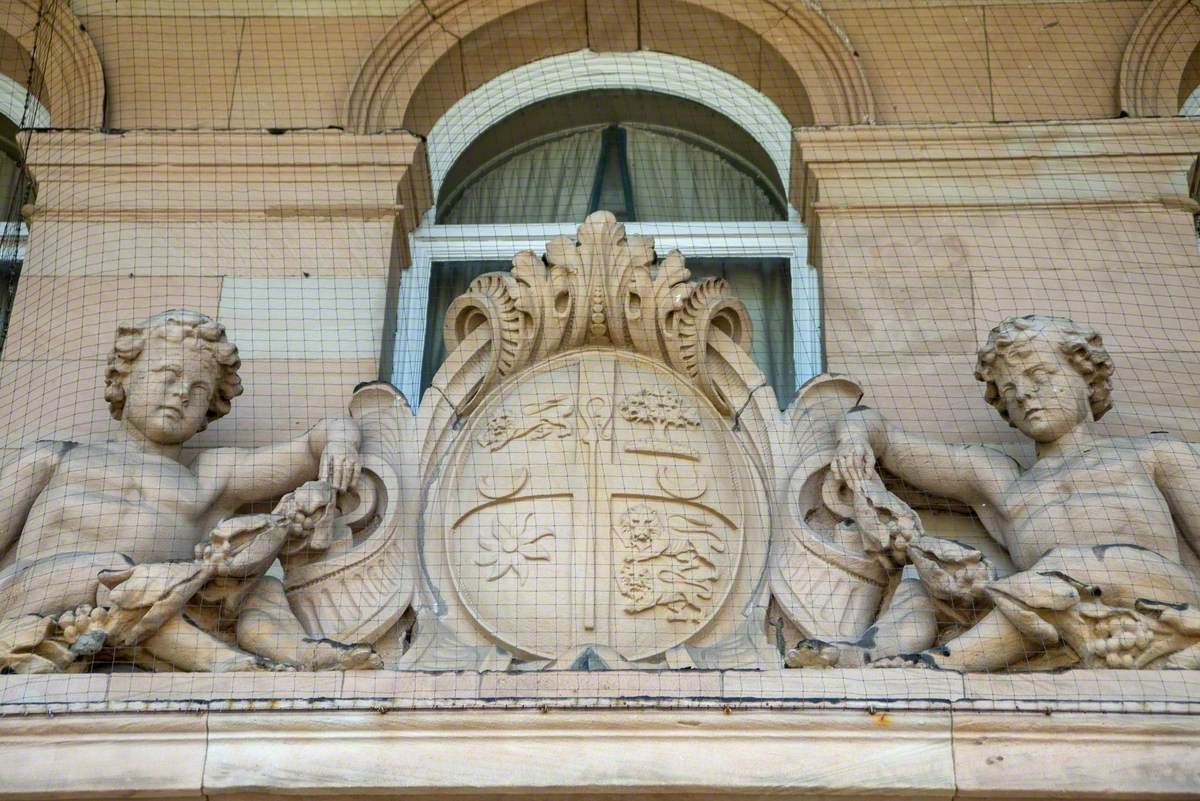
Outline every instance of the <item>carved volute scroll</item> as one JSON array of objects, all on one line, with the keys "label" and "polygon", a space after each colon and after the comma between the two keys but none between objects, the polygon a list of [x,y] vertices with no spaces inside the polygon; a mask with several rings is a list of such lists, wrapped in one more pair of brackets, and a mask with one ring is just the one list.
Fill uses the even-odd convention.
[{"label": "carved volute scroll", "polygon": [[290,605],[310,635],[351,642],[375,642],[399,620],[413,598],[417,576],[415,536],[416,495],[412,432],[415,419],[404,396],[386,383],[370,383],[356,389],[349,410],[362,430],[361,456],[364,473],[345,499],[342,522],[353,534],[320,553],[302,551],[284,560],[286,592]]},{"label": "carved volute scroll", "polygon": [[595,212],[579,227],[577,239],[558,237],[547,244],[544,260],[528,250],[514,256],[512,272],[480,275],[448,309],[444,337],[452,356],[434,384],[444,391],[457,375],[455,368],[463,364],[474,378],[458,392],[445,392],[460,413],[467,412],[499,382],[556,353],[589,345],[626,349],[662,361],[690,379],[722,413],[732,412],[732,404],[713,372],[711,339],[721,334],[745,352],[752,338],[751,323],[743,303],[731,295],[726,281],[714,278],[692,283],[682,255],[673,251],[657,264],[651,238],[629,237],[610,212]]}]

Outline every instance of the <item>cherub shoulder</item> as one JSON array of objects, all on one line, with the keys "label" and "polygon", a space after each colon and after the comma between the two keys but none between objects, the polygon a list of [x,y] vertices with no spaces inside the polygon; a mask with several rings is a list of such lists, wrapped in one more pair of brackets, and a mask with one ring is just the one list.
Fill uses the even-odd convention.
[{"label": "cherub shoulder", "polygon": [[1168,468],[1185,468],[1196,469],[1200,468],[1200,447],[1183,439],[1172,433],[1164,431],[1157,431],[1136,439],[1139,450],[1153,456],[1158,465]]},{"label": "cherub shoulder", "polygon": [[15,467],[34,467],[38,466],[49,467],[57,466],[67,454],[84,446],[72,441],[40,440],[19,449],[8,461],[7,466],[10,470]]}]

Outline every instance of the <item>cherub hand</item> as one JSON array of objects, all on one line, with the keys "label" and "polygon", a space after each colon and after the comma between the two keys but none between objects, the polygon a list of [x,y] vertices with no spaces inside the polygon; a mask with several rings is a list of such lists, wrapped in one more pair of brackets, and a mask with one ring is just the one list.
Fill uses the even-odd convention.
[{"label": "cherub hand", "polygon": [[323,480],[307,482],[282,498],[273,511],[274,514],[282,516],[296,533],[301,529],[312,530],[324,511],[333,503],[335,489],[331,484]]},{"label": "cherub hand", "polygon": [[267,570],[288,532],[277,525],[270,515],[262,514],[237,515],[223,521],[210,532],[208,541],[196,545],[196,558],[210,567],[214,575],[243,577]]},{"label": "cherub hand", "polygon": [[837,450],[831,465],[833,475],[850,486],[861,486],[869,481],[875,466],[876,458],[870,443],[866,436],[855,432],[844,432],[838,439]]},{"label": "cherub hand", "polygon": [[284,551],[286,555],[305,548],[322,549],[328,547],[330,539],[333,535],[336,513],[334,507],[335,489],[326,481],[310,481],[282,498],[273,513],[283,517],[290,530],[292,542]]},{"label": "cherub hand", "polygon": [[322,454],[318,476],[320,480],[327,482],[339,493],[347,491],[357,480],[360,474],[362,466],[360,457],[356,449],[348,445],[342,444],[329,444]]}]

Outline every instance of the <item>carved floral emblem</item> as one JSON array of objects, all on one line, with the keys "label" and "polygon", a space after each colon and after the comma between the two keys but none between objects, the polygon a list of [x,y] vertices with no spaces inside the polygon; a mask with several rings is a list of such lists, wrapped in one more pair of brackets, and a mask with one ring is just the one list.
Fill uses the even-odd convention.
[{"label": "carved floral emblem", "polygon": [[550,561],[552,556],[539,544],[541,540],[555,537],[554,531],[538,530],[533,524],[533,513],[527,513],[519,525],[508,525],[497,522],[486,535],[481,533],[479,540],[482,559],[475,562],[477,566],[494,568],[486,580],[490,582],[497,581],[511,572],[516,576],[522,585],[525,581],[529,562]]},{"label": "carved floral emblem", "polygon": [[698,428],[701,422],[695,405],[685,403],[677,391],[667,388],[643,388],[638,392],[625,398],[620,404],[619,411],[626,421],[652,425],[657,434],[669,440],[670,430],[674,428]]}]

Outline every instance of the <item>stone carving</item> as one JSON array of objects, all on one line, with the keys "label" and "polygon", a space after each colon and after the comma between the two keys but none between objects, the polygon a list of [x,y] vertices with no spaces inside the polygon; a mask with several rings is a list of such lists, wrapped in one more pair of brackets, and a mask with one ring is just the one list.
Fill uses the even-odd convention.
[{"label": "stone carving", "polygon": [[[416,416],[396,390],[379,382],[356,390],[347,416],[324,421],[292,441],[255,449],[221,448],[181,465],[180,448],[240,394],[237,352],[217,322],[177,309],[119,331],[105,391],[122,433],[103,444],[39,443],[22,452],[0,479],[0,668],[14,671],[97,670],[119,658],[152,669],[198,670],[391,668],[420,670],[740,668],[921,665],[961,670],[1200,667],[1200,584],[1193,569],[1200,532],[1200,454],[1169,435],[1105,438],[1093,425],[1110,407],[1112,364],[1096,332],[1059,318],[1015,318],[994,329],[977,362],[987,401],[1037,445],[1037,461],[1027,469],[991,447],[940,443],[904,432],[859,402],[862,392],[850,379],[826,375],[807,382],[784,414],[748,352],[751,334],[745,310],[722,280],[693,282],[678,252],[657,260],[650,240],[627,237],[611,215],[598,212],[580,226],[577,239],[553,239],[543,255],[517,254],[512,272],[483,275],[452,303],[445,327],[450,354]],[[942,498],[967,537],[946,537],[946,519],[911,507],[914,490]],[[247,513],[243,506],[267,502],[272,511]]]},{"label": "stone carving", "polygon": [[490,583],[499,580],[511,572],[516,576],[520,584],[524,584],[526,577],[526,562],[551,561],[551,555],[539,544],[541,540],[555,537],[554,531],[538,530],[534,525],[534,513],[527,513],[519,524],[507,525],[499,521],[494,525],[487,538],[481,535],[478,545],[481,559],[474,563],[482,567],[494,568],[492,574],[485,579]]},{"label": "stone carving", "polygon": [[[294,441],[253,449],[225,448],[201,453],[190,469],[179,462],[181,447],[209,423],[229,412],[231,401],[241,393],[238,353],[217,322],[194,312],[172,310],[119,330],[109,365],[105,396],[121,428],[116,440],[93,444],[42,442],[25,449],[0,478],[0,506],[7,510],[0,524],[0,551],[11,550],[0,576],[0,669],[21,672],[82,670],[104,650],[148,668],[189,670],[334,669],[379,667],[382,662],[369,642],[398,619],[408,599],[372,605],[369,581],[359,591],[359,604],[335,626],[309,589],[340,570],[346,578],[360,578],[355,566],[340,564],[348,554],[360,565],[380,567],[380,540],[365,529],[382,521],[370,500],[374,478],[364,478],[363,426],[353,416],[327,420]],[[270,514],[237,514],[239,506],[282,496]],[[403,574],[392,559],[385,567],[392,597]],[[266,574],[278,558],[285,564],[285,582]],[[369,472],[392,470],[371,455]],[[386,544],[398,530],[393,519],[383,539]],[[374,433],[379,420],[362,421]]]},{"label": "stone carving", "polygon": [[[681,254],[673,252],[656,264],[651,239],[627,236],[607,211],[591,215],[579,230],[577,241],[561,236],[547,243],[544,260],[528,250],[515,256],[511,273],[489,273],[473,281],[466,293],[453,302],[447,312],[446,347],[461,358],[478,353],[486,356],[478,384],[462,397],[458,410],[467,411],[502,380],[551,355],[584,346],[610,347],[632,351],[663,362],[690,379],[721,412],[729,412],[728,399],[722,397],[714,361],[708,356],[710,338],[716,333],[745,349],[751,337],[750,321],[743,305],[730,295],[727,282],[714,278],[691,283]],[[448,380],[455,374],[456,360],[450,361],[443,377]]]},{"label": "stone carving", "polygon": [[573,413],[573,409],[563,398],[557,397],[542,403],[527,404],[522,409],[522,417],[516,418],[507,411],[500,412],[490,418],[485,429],[477,439],[478,445],[492,451],[498,451],[514,440],[526,437],[540,439],[554,435],[560,438],[569,436],[571,432],[569,420]]},{"label": "stone carving", "polygon": [[712,532],[710,523],[702,517],[671,515],[669,524],[665,524],[660,514],[647,504],[639,504],[625,510],[618,519],[617,536],[625,551],[617,580],[620,594],[631,602],[623,610],[628,614],[637,614],[661,606],[670,611],[667,621],[698,623],[708,608],[721,575],[706,554],[721,554],[725,552],[724,541]]},{"label": "stone carving", "polygon": [[427,578],[417,602],[416,636],[399,665],[417,670],[501,666],[525,669],[575,667],[665,667],[671,664],[761,666],[780,662],[766,635],[760,578],[769,540],[769,491],[754,461],[772,447],[766,436],[753,443],[746,427],[737,431],[728,410],[753,406],[747,399],[764,382],[746,352],[751,332],[745,310],[721,280],[691,282],[680,253],[656,260],[650,240],[628,237],[610,214],[589,216],[574,240],[562,237],[547,243],[545,257],[518,253],[511,272],[483,275],[449,307],[445,329],[450,353],[421,409],[427,453],[421,455],[428,492],[423,517]]},{"label": "stone carving", "polygon": [[[1027,470],[1002,452],[987,447],[943,444],[900,431],[867,407],[856,406],[837,422],[828,495],[849,494],[863,547],[892,577],[893,596],[865,634],[840,641],[807,640],[787,654],[791,665],[918,664],[968,671],[998,670],[1013,667],[1195,668],[1200,666],[1200,582],[1183,560],[1187,550],[1200,547],[1200,455],[1195,447],[1163,433],[1136,437],[1106,437],[1093,425],[1111,406],[1112,362],[1097,332],[1061,318],[1031,316],[1008,319],[993,329],[978,356],[976,377],[986,385],[985,397],[1009,423],[1035,442],[1037,459]],[[1009,556],[1016,571],[1002,577],[979,549],[926,535],[914,513],[881,486],[873,471],[877,460],[893,474],[921,490],[966,504]],[[905,564],[917,575],[901,580],[895,570]],[[880,513],[880,497],[890,501],[895,513]]]},{"label": "stone carving", "polygon": [[686,406],[677,392],[643,388],[639,392],[624,399],[621,403],[619,409],[623,418],[631,422],[647,423],[654,427],[655,433],[665,439],[670,439],[670,430],[674,428],[699,427],[700,423],[698,414],[694,407]]}]

